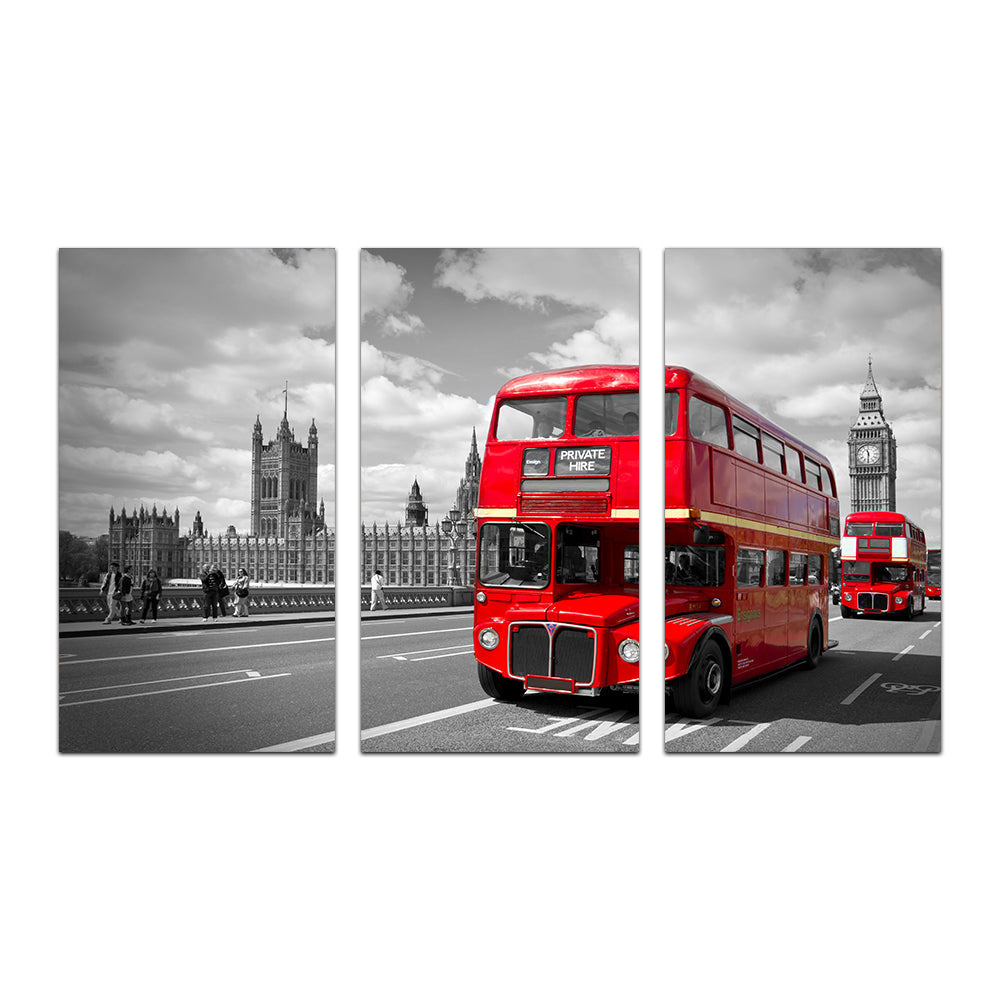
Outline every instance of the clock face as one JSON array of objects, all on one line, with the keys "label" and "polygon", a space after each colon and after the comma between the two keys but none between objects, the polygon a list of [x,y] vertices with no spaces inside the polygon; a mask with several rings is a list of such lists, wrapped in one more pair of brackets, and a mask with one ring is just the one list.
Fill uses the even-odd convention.
[{"label": "clock face", "polygon": [[874,445],[865,445],[860,447],[857,452],[857,458],[859,463],[864,464],[875,464],[879,459],[880,450],[878,446]]}]

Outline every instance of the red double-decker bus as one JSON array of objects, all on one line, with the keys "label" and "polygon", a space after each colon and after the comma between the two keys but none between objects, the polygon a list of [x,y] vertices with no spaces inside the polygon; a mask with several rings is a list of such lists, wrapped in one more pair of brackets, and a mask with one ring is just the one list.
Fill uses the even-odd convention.
[{"label": "red double-decker bus", "polygon": [[843,617],[899,615],[911,618],[924,612],[926,596],[927,568],[926,542],[924,532],[905,515],[897,512],[875,511],[849,514],[845,520],[844,535],[841,541],[842,575],[841,605]]},{"label": "red double-decker bus", "polygon": [[926,597],[933,600],[941,600],[941,548],[927,549],[927,564]]},{"label": "red double-decker bus", "polygon": [[477,516],[477,580],[473,641],[480,682],[487,694],[501,700],[516,700],[530,690],[593,695],[605,688],[626,688],[638,682],[639,548],[639,367],[590,366],[522,376],[507,383],[498,392],[484,452]]},{"label": "red double-decker bus", "polygon": [[839,506],[832,469],[827,459],[709,381],[684,368],[667,367],[665,379],[665,682],[679,712],[692,718],[710,716],[736,685],[798,662],[815,668],[823,651],[837,644],[828,638],[830,553],[840,537]]}]

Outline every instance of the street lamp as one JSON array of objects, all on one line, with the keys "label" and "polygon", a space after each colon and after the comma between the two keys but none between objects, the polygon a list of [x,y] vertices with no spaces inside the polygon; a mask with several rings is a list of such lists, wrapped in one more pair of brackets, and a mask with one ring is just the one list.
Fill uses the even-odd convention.
[{"label": "street lamp", "polygon": [[460,586],[461,582],[459,578],[458,565],[458,549],[460,541],[465,536],[465,522],[459,520],[459,510],[454,506],[449,512],[449,516],[443,519],[442,526],[446,536],[450,541],[450,551],[448,577],[448,586]]}]

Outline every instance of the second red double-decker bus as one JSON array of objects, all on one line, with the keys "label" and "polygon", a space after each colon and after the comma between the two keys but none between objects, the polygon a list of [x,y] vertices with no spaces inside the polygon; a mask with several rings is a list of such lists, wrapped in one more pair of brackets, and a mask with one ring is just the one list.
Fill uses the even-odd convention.
[{"label": "second red double-decker bus", "polygon": [[709,716],[737,684],[801,661],[815,668],[823,651],[837,644],[828,638],[830,552],[839,539],[839,503],[829,461],[708,380],[684,368],[665,369],[665,681],[679,712],[692,718]]},{"label": "second red double-decker bus", "polygon": [[507,383],[498,392],[487,439],[480,481],[474,645],[480,683],[490,697],[514,701],[530,690],[594,694],[605,688],[628,687],[638,682],[639,390],[638,367],[591,366],[522,376]]},{"label": "second red double-decker bus", "polygon": [[927,565],[926,598],[933,600],[941,600],[941,548],[927,549]]},{"label": "second red double-decker bus", "polygon": [[841,605],[843,618],[899,614],[911,618],[924,612],[927,569],[925,533],[904,514],[886,511],[851,513],[845,520],[844,535],[841,540],[842,576]]}]

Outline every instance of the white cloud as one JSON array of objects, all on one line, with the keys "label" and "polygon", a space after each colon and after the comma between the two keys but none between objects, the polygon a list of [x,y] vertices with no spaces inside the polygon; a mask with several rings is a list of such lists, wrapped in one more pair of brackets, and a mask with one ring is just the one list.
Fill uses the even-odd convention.
[{"label": "white cloud", "polygon": [[362,321],[370,317],[376,318],[384,335],[396,336],[426,333],[426,328],[421,318],[406,311],[414,291],[413,285],[405,279],[405,269],[366,250],[361,251],[361,309]]}]

